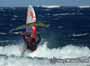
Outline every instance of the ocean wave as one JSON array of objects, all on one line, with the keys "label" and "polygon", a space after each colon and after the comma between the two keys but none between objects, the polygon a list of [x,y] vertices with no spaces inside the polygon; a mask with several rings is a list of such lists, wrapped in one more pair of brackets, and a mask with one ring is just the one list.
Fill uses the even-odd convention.
[{"label": "ocean wave", "polygon": [[79,12],[81,13],[74,12],[70,13],[68,12],[66,13],[62,13],[58,14],[54,14],[52,15],[57,17],[58,16],[62,16],[73,15],[83,15],[83,13]]},{"label": "ocean wave", "polygon": [[59,8],[61,6],[59,5],[43,5],[40,7],[51,8]]},{"label": "ocean wave", "polygon": [[68,45],[62,48],[59,48],[55,49],[57,48],[51,49],[47,48],[47,43],[46,43],[43,45],[38,47],[38,49],[34,52],[30,54],[29,55],[29,56],[34,57],[40,57],[51,58],[55,57],[56,58],[63,58],[61,59],[66,58],[75,58],[85,56],[90,56],[90,51],[88,47],[81,47],[70,45]]},{"label": "ocean wave", "polygon": [[81,8],[90,8],[90,6],[78,6]]},{"label": "ocean wave", "polygon": [[44,44],[43,45],[39,45],[36,51],[32,52],[28,50],[24,50],[26,49],[24,45],[25,44],[15,45],[11,45],[10,47],[10,45],[3,47],[4,46],[0,46],[0,54],[3,55],[1,54],[9,56],[12,55],[19,56],[23,56],[21,55],[28,57],[35,57],[48,58],[53,58],[54,57],[59,59],[70,58],[84,57],[87,56],[85,57],[89,57],[90,55],[90,49],[87,47],[81,47],[70,45],[64,46],[63,48],[59,48],[49,49],[47,46],[48,42],[44,42]]},{"label": "ocean wave", "polygon": [[87,33],[75,34],[75,33],[71,35],[74,37],[86,36],[89,34]]},{"label": "ocean wave", "polygon": [[9,45],[7,46],[2,47],[4,46],[0,46],[0,55],[4,55],[9,56],[13,55],[17,56],[21,56],[22,50],[21,46],[19,45],[20,46],[16,45],[10,45],[12,46]]},{"label": "ocean wave", "polygon": [[[68,6],[56,5],[43,5],[39,7],[51,8],[56,8],[65,7],[69,8],[67,7],[72,7],[74,6]],[[90,8],[90,6],[76,6],[74,7],[80,8]]]}]

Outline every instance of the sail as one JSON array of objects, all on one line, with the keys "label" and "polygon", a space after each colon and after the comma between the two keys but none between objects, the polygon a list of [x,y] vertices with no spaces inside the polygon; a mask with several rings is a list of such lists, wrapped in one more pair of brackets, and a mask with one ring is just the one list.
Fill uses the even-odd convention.
[{"label": "sail", "polygon": [[36,17],[34,9],[32,6],[29,6],[27,11],[27,15],[26,24],[26,32],[31,32],[32,28],[31,26],[28,26],[28,24],[33,23],[37,22],[36,21]]},{"label": "sail", "polygon": [[[9,31],[10,33],[14,31],[25,29],[24,33],[25,32],[34,32],[34,29],[37,33],[37,29],[35,28],[48,28],[49,26],[49,24],[45,24],[44,22],[36,22],[36,16],[34,8],[31,6],[30,5],[27,9],[26,20],[25,24],[18,26],[17,27],[12,29]],[[23,32],[23,31],[22,30],[22,32]]]},{"label": "sail", "polygon": [[36,17],[34,9],[32,6],[29,6],[27,12],[27,17],[26,24],[36,22]]}]

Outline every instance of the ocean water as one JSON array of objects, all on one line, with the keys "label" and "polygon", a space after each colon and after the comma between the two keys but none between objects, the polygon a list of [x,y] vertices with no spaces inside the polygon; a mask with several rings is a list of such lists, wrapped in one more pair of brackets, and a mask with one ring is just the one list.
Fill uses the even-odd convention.
[{"label": "ocean water", "polygon": [[[81,8],[79,7],[56,7],[52,8],[48,7],[34,7],[36,14],[37,18],[37,22],[42,22],[47,23],[49,24],[49,28],[41,29],[39,28],[38,30],[40,33],[42,40],[36,51],[33,52],[25,51],[24,56],[35,57],[52,58],[54,57],[58,59],[63,58],[61,59],[68,58],[86,57],[90,56],[90,12],[90,7]],[[25,44],[22,38],[22,36],[18,35],[11,34],[7,34],[11,29],[16,28],[16,27],[26,23],[26,17],[27,7],[0,7],[0,54],[8,56],[13,55],[18,56],[22,56],[22,54],[25,48]],[[20,31],[24,31],[24,29],[22,30],[18,30]]]}]

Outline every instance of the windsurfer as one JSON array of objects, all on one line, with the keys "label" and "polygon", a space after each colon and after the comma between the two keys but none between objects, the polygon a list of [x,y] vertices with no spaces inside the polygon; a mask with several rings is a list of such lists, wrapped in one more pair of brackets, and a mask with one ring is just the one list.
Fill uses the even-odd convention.
[{"label": "windsurfer", "polygon": [[38,44],[40,43],[41,39],[40,35],[38,34],[37,33],[36,26],[35,24],[32,28],[32,32],[30,33],[31,32],[26,32],[22,33],[23,38],[27,46],[27,49],[29,49],[33,51],[36,50]]}]

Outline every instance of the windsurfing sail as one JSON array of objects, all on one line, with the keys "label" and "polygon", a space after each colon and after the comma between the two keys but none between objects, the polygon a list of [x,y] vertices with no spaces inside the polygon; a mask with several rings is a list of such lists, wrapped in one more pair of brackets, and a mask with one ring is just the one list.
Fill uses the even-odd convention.
[{"label": "windsurfing sail", "polygon": [[29,6],[27,12],[27,18],[26,22],[27,24],[30,23],[36,22],[36,17],[34,9],[32,6]]},{"label": "windsurfing sail", "polygon": [[32,23],[30,24],[34,23],[34,25],[36,21],[36,17],[34,9],[32,6],[29,6],[27,10],[27,14],[26,25],[26,32],[29,32],[32,28],[34,26],[30,27],[32,26],[28,26],[28,24]]},{"label": "windsurfing sail", "polygon": [[[36,21],[36,15],[33,7],[31,6],[29,6],[27,12],[26,27],[26,32],[31,32],[32,33],[32,37],[36,39],[37,32]],[[33,24],[32,27],[27,24]]]},{"label": "windsurfing sail", "polygon": [[18,26],[17,27],[10,30],[9,33],[11,33],[18,30],[25,29],[25,32],[32,32],[32,29],[34,29],[34,27],[36,31],[36,25],[38,29],[39,28],[48,28],[49,26],[49,24],[47,24],[44,22],[36,22],[36,16],[34,8],[30,5],[29,7],[28,5],[27,12],[26,16],[27,14],[26,19],[26,20],[25,24]]}]

